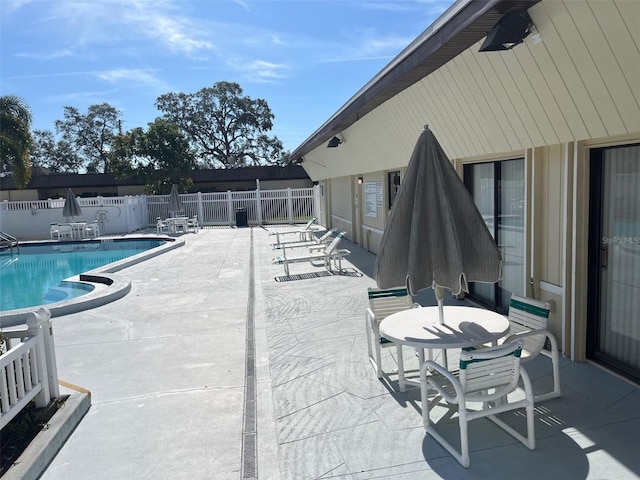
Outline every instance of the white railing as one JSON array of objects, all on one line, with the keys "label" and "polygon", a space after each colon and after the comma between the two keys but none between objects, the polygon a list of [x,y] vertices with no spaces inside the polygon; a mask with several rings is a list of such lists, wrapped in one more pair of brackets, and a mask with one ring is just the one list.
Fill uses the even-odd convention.
[{"label": "white railing", "polygon": [[[290,224],[304,222],[313,217],[319,217],[318,186],[310,188],[290,188],[278,190],[260,190],[248,191],[184,194],[180,195],[184,214],[189,217],[198,216],[200,225],[235,225],[236,211],[241,208],[246,210],[248,223],[256,225],[279,223],[286,223]],[[148,224],[155,225],[157,217],[164,218],[170,217],[168,195],[153,195],[147,197]]]},{"label": "white railing", "polygon": [[[197,216],[200,225],[235,225],[237,209],[246,209],[248,225],[305,223],[312,217],[321,218],[321,204],[319,186],[309,188],[291,188],[276,190],[264,190],[206,193],[181,194],[180,198],[183,206],[182,214],[191,217]],[[133,232],[151,226],[155,226],[157,217],[164,218],[170,217],[168,195],[78,198],[83,213],[73,221],[98,222],[100,235],[105,236]],[[65,223],[71,220],[62,216],[64,199],[51,199],[36,201],[0,201],[0,231],[7,232],[19,239],[32,238],[50,238],[50,223]]]},{"label": "white railing", "polygon": [[50,311],[43,307],[37,311],[29,314],[26,326],[14,327],[2,331],[2,335],[6,338],[7,352],[0,356],[0,430],[34,399],[37,409],[47,406],[52,399],[59,397],[59,389]]}]

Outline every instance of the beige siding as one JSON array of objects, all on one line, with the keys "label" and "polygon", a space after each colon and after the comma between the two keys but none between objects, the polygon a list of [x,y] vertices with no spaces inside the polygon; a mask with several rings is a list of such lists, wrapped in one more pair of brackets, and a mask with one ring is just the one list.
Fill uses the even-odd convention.
[{"label": "beige siding", "polygon": [[348,177],[341,178],[336,178],[331,181],[331,202],[333,211],[331,212],[349,219],[351,218],[351,189],[350,182]]},{"label": "beige siding", "polygon": [[640,131],[640,50],[638,28],[640,21],[640,0],[608,0],[580,1],[545,0],[528,10],[540,34],[540,42],[530,35],[522,45],[505,52],[478,52],[479,42],[430,75],[378,107],[343,132],[346,142],[337,148],[327,149],[325,144],[308,154],[304,166],[314,180],[362,174],[405,166],[424,123],[428,124],[450,158],[466,158],[487,155],[500,155],[505,152],[625,134]]},{"label": "beige siding", "polygon": [[536,229],[536,234],[539,240],[536,254],[539,258],[540,272],[540,280],[559,286],[563,286],[563,260],[562,256],[563,248],[563,230],[565,226],[565,216],[563,211],[564,175],[563,149],[561,145],[539,149],[536,153],[536,168],[540,170],[540,183],[538,191],[534,192],[534,198],[537,198],[540,209],[540,222]]}]

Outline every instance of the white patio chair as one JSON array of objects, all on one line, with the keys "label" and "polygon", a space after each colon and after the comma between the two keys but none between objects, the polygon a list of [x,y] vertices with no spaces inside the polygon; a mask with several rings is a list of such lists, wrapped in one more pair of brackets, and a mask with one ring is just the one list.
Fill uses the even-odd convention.
[{"label": "white patio chair", "polygon": [[50,236],[51,240],[60,240],[60,234],[59,223],[55,222],[50,224]]},{"label": "white patio chair", "polygon": [[384,373],[382,366],[382,348],[386,348],[396,346],[398,367],[398,373],[400,378],[404,377],[404,370],[402,349],[401,345],[395,344],[380,335],[379,328],[380,323],[391,314],[411,308],[416,308],[421,306],[412,301],[412,297],[409,293],[406,287],[397,287],[389,289],[368,288],[368,297],[369,305],[365,311],[368,352],[369,360],[376,372],[378,378],[382,378]]},{"label": "white patio chair", "polygon": [[[519,339],[523,341],[523,349],[521,361],[524,364],[534,359],[538,354],[543,353],[551,357],[553,381],[553,391],[535,396],[536,403],[561,396],[559,365],[560,360],[557,342],[555,337],[547,328],[550,307],[549,303],[536,300],[512,294],[510,304],[508,316],[510,324],[510,335],[501,342],[506,343]],[[544,349],[548,337],[551,349],[549,355]]]},{"label": "white patio chair", "polygon": [[169,233],[169,223],[163,220],[159,217],[157,217],[157,232],[158,234],[162,234],[164,232]]},{"label": "white patio chair", "polygon": [[199,224],[197,215],[193,217],[188,219],[187,222],[187,230],[193,230],[195,234],[196,233],[197,233],[199,229]]},{"label": "white patio chair", "polygon": [[100,234],[100,229],[99,224],[97,220],[95,220],[91,223],[88,223],[85,227],[84,232],[85,230],[85,236],[88,238],[97,238]]},{"label": "white patio chair", "polygon": [[66,239],[71,240],[73,239],[73,228],[71,224],[59,224],[58,229],[58,237],[61,241],[62,240]]},{"label": "white patio chair", "polygon": [[[460,354],[460,372],[453,373],[435,362],[430,360],[425,361],[420,368],[422,412],[423,424],[427,434],[431,436],[447,450],[463,467],[468,468],[470,463],[467,425],[471,420],[486,417],[522,443],[531,450],[535,449],[534,412],[534,402],[531,382],[525,370],[520,368],[520,358],[523,342],[519,340],[514,342],[494,347],[464,350]],[[460,434],[460,452],[434,429],[436,425],[429,418],[430,401],[435,403],[441,398],[451,405],[457,405]],[[527,428],[527,436],[522,435],[495,415],[515,409],[525,408]],[[520,378],[523,383],[526,398],[509,403],[507,395],[517,389]],[[480,403],[481,410],[468,410],[468,403]],[[438,394],[430,400],[429,395],[430,390],[435,390]]]}]

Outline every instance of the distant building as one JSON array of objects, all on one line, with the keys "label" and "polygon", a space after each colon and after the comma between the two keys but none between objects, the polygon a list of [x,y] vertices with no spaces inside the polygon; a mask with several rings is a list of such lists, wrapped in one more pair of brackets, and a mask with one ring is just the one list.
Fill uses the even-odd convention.
[{"label": "distant building", "polygon": [[[42,167],[34,167],[31,180],[25,189],[17,189],[11,176],[0,177],[0,201],[24,201],[63,197],[71,187],[75,194],[80,197],[140,195],[144,193],[144,182],[138,178],[117,179],[111,174],[91,174],[53,173]],[[263,166],[226,169],[197,170],[190,173],[194,185],[193,192],[207,192],[255,190],[259,181],[260,189],[304,188],[314,186],[304,168],[297,165],[290,165],[285,167],[273,166]]]}]

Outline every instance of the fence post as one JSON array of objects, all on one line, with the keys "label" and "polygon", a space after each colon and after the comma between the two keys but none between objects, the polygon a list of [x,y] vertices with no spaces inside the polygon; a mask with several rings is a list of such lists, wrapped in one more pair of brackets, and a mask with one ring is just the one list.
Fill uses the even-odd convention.
[{"label": "fence post", "polygon": [[47,370],[47,364],[44,343],[44,338],[42,326],[46,321],[46,313],[44,316],[42,313],[43,308],[37,311],[29,314],[26,321],[28,328],[27,334],[29,338],[36,337],[36,366],[38,379],[42,386],[41,390],[35,397],[36,408],[43,408],[47,406],[50,400],[49,379],[49,374]]},{"label": "fence post", "polygon": [[198,191],[197,194],[197,202],[198,221],[201,228],[204,224],[204,212],[203,203],[202,192]]},{"label": "fence post", "polygon": [[256,191],[256,204],[257,224],[262,226],[263,222],[262,216],[261,201],[261,193],[259,188],[259,184],[258,182],[258,187]]},{"label": "fence post", "polygon": [[53,333],[53,324],[51,320],[51,312],[43,306],[34,314],[45,319],[42,325],[42,332],[43,336],[46,360],[46,366],[48,375],[50,398],[57,398],[60,396],[58,379],[57,364],[55,349],[55,345]]},{"label": "fence post", "polygon": [[289,224],[293,224],[293,205],[292,192],[290,187],[288,187],[287,190],[287,211],[289,220]]},{"label": "fence post", "polygon": [[232,226],[235,224],[234,213],[232,197],[232,194],[230,190],[227,190],[227,195],[228,217],[228,221],[230,226]]}]

